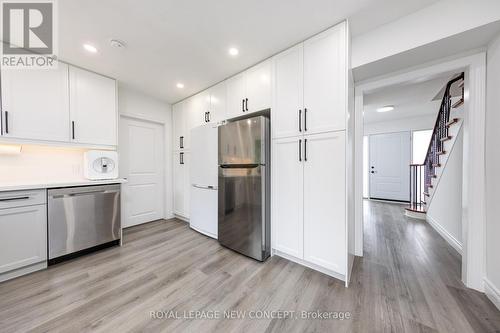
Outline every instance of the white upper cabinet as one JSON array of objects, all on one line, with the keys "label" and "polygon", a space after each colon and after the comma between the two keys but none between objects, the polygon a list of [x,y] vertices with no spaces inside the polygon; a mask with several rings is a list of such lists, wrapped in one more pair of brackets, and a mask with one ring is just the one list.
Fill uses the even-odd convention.
[{"label": "white upper cabinet", "polygon": [[346,23],[342,23],[304,42],[304,104],[305,120],[307,123],[307,133],[318,133],[337,130],[343,130],[346,126],[346,95],[347,77],[346,56],[347,52],[346,39]]},{"label": "white upper cabinet", "polygon": [[340,131],[313,135],[305,136],[304,157],[304,228],[303,236],[304,242],[304,259],[310,262],[341,274],[345,274],[346,258],[346,185],[345,131]]},{"label": "white upper cabinet", "polygon": [[70,87],[70,103],[71,135],[72,141],[77,143],[101,145],[116,146],[117,142],[117,120],[116,97],[116,81],[112,79],[78,68],[71,66],[69,71]]},{"label": "white upper cabinet", "polygon": [[245,113],[250,112],[262,111],[271,107],[271,77],[272,73],[271,70],[272,64],[270,60],[267,60],[249,69],[245,73],[246,88],[245,105]]},{"label": "white upper cabinet", "polygon": [[204,91],[189,98],[185,101],[184,111],[185,130],[184,141],[184,148],[189,150],[190,146],[190,132],[192,128],[199,126],[205,123],[206,116],[209,108],[210,102],[210,97],[208,91]]},{"label": "white upper cabinet", "polygon": [[300,44],[274,57],[274,76],[275,80],[274,89],[274,103],[272,111],[272,134],[273,138],[281,138],[301,135],[303,128],[303,44]]},{"label": "white upper cabinet", "polygon": [[3,116],[3,135],[10,138],[69,142],[70,136],[68,70],[68,65],[59,62],[57,69],[45,70],[2,70],[1,75],[2,104]]},{"label": "white upper cabinet", "polygon": [[224,81],[210,88],[209,87],[210,103],[209,112],[207,118],[208,122],[213,123],[217,123],[221,121],[226,119],[226,82]]},{"label": "white upper cabinet", "polygon": [[176,151],[183,149],[184,147],[185,128],[186,128],[184,119],[185,113],[184,114],[185,102],[183,101],[176,104],[172,106],[173,122],[173,150]]},{"label": "white upper cabinet", "polygon": [[231,78],[226,81],[227,87],[227,117],[228,119],[240,116],[246,114],[271,108],[271,103],[272,93],[271,89],[272,77],[272,62],[267,60]]},{"label": "white upper cabinet", "polygon": [[226,81],[227,87],[227,110],[226,114],[228,119],[240,116],[244,114],[245,110],[245,97],[246,87],[245,76],[244,72],[230,78]]}]

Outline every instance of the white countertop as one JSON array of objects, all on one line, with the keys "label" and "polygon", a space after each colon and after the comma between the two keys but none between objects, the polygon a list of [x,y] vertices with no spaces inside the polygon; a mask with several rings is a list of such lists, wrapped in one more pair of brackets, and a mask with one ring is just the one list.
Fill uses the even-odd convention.
[{"label": "white countertop", "polygon": [[26,182],[0,182],[0,192],[8,191],[23,190],[38,189],[42,189],[64,187],[82,186],[97,185],[115,184],[120,183],[120,184],[128,182],[127,180],[122,178],[117,179],[101,180],[85,180],[87,179],[65,181],[57,182],[38,182],[34,183]]}]

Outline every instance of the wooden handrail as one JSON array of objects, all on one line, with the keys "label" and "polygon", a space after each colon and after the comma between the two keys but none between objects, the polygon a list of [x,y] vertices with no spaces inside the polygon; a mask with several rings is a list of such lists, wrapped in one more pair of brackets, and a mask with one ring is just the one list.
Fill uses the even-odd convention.
[{"label": "wooden handrail", "polygon": [[445,107],[445,103],[448,103],[447,99],[449,98],[449,92],[452,84],[460,80],[464,80],[464,73],[461,73],[461,75],[449,81],[447,84],[443,98],[441,103],[439,112],[434,125],[430,143],[426,154],[426,157],[423,164],[425,165],[430,157],[431,148],[432,146],[432,142],[435,136],[436,136],[440,118],[443,112]]}]

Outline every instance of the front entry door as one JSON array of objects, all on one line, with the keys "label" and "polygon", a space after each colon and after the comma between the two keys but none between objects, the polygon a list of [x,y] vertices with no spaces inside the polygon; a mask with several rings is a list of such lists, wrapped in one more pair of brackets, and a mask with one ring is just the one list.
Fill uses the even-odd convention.
[{"label": "front entry door", "polygon": [[371,135],[369,140],[370,148],[369,152],[370,156],[369,172],[370,180],[370,198],[377,199],[400,201],[409,201],[409,167],[411,159],[411,132],[398,132],[385,134]]}]

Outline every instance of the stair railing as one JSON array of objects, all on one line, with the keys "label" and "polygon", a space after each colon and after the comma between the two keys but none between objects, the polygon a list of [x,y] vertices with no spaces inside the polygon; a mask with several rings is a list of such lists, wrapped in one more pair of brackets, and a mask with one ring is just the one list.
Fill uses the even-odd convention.
[{"label": "stair railing", "polygon": [[423,164],[410,164],[410,210],[420,212],[424,211],[423,206],[425,203],[425,196],[429,194],[429,190],[432,186],[432,179],[436,174],[436,168],[440,166],[440,156],[444,154],[444,138],[448,138],[449,125],[451,109],[451,86],[456,82],[464,79],[464,72],[447,83],[440,107],[433,130],[431,138]]}]

